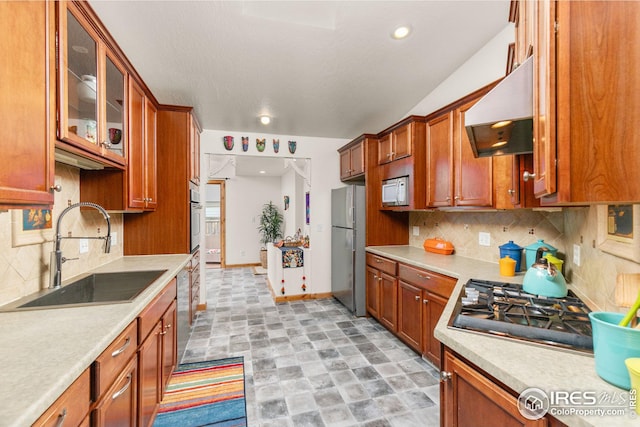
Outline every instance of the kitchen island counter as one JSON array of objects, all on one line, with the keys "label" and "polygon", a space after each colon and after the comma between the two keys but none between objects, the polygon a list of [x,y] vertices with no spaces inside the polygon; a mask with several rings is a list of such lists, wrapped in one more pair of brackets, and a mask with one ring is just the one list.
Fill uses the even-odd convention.
[{"label": "kitchen island counter", "polygon": [[24,427],[32,424],[92,363],[186,265],[192,257],[188,254],[173,255],[126,256],[86,273],[144,270],[168,270],[131,302],[63,308],[42,309],[0,313],[0,372],[0,426]]},{"label": "kitchen island counter", "polygon": [[[368,252],[456,278],[458,281],[434,332],[436,338],[449,348],[517,393],[534,386],[548,393],[553,391],[592,392],[602,400],[597,406],[560,406],[566,413],[551,413],[555,418],[570,426],[637,426],[636,414],[627,406],[628,392],[604,381],[596,373],[593,355],[566,351],[528,343],[451,328],[447,326],[464,285],[470,278],[515,283],[522,283],[524,272],[517,273],[514,277],[499,276],[499,264],[480,261],[455,255],[442,255],[425,252],[422,248],[407,246],[375,246],[365,248]],[[599,415],[577,414],[580,409],[591,410],[599,407],[625,410],[623,415]],[[612,400],[607,404],[603,401],[607,398]]]}]

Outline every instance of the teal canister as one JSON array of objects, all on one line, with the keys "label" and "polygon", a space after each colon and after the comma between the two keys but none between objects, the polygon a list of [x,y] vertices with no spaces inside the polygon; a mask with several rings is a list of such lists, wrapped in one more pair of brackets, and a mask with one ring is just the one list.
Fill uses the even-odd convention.
[{"label": "teal canister", "polygon": [[500,254],[500,259],[501,259],[507,256],[516,261],[515,271],[517,272],[521,271],[521,261],[523,248],[516,244],[512,241],[507,241],[509,242],[499,246]]},{"label": "teal canister", "polygon": [[539,248],[543,246],[549,249],[548,251],[544,251],[543,255],[550,254],[557,257],[557,249],[545,242],[541,238],[536,242],[531,244],[525,247],[525,251],[526,269],[529,269],[533,264],[537,262],[536,257],[536,252]]}]

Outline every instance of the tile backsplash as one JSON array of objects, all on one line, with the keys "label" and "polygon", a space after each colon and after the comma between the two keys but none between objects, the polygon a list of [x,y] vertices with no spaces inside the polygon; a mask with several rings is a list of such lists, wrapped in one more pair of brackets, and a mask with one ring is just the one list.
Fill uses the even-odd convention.
[{"label": "tile backsplash", "polygon": [[[614,296],[617,273],[640,273],[640,264],[617,257],[597,249],[597,221],[596,206],[565,208],[551,211],[524,209],[509,211],[471,212],[411,212],[409,218],[409,245],[422,248],[425,238],[440,237],[452,242],[458,255],[495,263],[499,261],[499,246],[511,240],[524,247],[541,239],[557,248],[559,258],[564,260],[564,274],[568,281],[593,310],[616,311],[626,311],[616,305]],[[479,232],[490,233],[490,246],[479,246]],[[573,263],[573,245],[579,245],[581,253],[581,261],[579,266]],[[418,227],[419,235],[413,236],[414,227]]]},{"label": "tile backsplash", "polygon": [[[49,285],[49,260],[53,245],[52,241],[41,243],[14,247],[12,232],[13,211],[0,212],[0,296],[0,306],[45,288]],[[104,241],[89,239],[89,252],[79,254],[79,239],[63,239],[61,245],[64,257],[80,259],[64,262],[62,270],[64,280],[109,262],[122,256],[123,221],[122,214],[110,214],[111,230],[118,233],[119,244],[112,246],[110,254],[104,254]],[[72,236],[106,236],[107,225],[101,213],[96,210],[87,210],[73,209],[62,219],[61,230],[63,236],[68,236],[70,231]],[[55,194],[52,222],[54,231],[59,214],[69,205],[79,202],[80,186],[79,169],[57,163],[55,181],[62,186],[62,191]]]}]

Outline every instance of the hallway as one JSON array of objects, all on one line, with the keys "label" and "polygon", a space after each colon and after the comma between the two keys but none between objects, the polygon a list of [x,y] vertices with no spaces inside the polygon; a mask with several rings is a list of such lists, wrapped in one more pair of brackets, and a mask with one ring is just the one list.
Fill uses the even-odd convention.
[{"label": "hallway", "polygon": [[206,269],[207,311],[199,313],[182,362],[188,362],[244,355],[248,425],[252,427],[283,426],[299,427],[304,426],[439,426],[439,387],[437,370],[397,339],[373,319],[354,317],[335,299],[313,300],[274,304],[266,282],[266,275],[254,275],[251,268]]}]

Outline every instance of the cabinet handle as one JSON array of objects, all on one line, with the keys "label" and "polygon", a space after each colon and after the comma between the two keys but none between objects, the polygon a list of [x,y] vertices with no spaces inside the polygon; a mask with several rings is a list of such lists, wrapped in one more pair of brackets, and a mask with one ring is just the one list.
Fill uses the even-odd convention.
[{"label": "cabinet handle", "polygon": [[461,197],[460,196],[456,196],[455,195],[454,200],[459,201],[457,200],[461,200]]},{"label": "cabinet handle", "polygon": [[531,173],[527,171],[524,171],[523,174],[523,181],[527,182],[529,179],[533,179],[537,176],[536,175],[535,173]]},{"label": "cabinet handle", "polygon": [[423,300],[423,304],[428,304],[429,300],[425,299]]},{"label": "cabinet handle", "polygon": [[440,380],[441,382],[445,382],[450,381],[452,377],[452,373],[445,371],[441,371],[440,374]]},{"label": "cabinet handle", "polygon": [[375,259],[376,263],[381,263],[384,262],[380,259]]},{"label": "cabinet handle", "polygon": [[56,422],[55,427],[62,427],[64,422],[67,415],[67,411],[66,408],[63,408],[61,412],[58,416],[58,418]]},{"label": "cabinet handle", "polygon": [[447,202],[452,200],[451,199],[450,197],[446,197],[446,199],[445,199]]},{"label": "cabinet handle", "polygon": [[417,301],[421,300],[420,299],[420,296],[417,296],[416,294],[415,299]]},{"label": "cabinet handle", "polygon": [[422,279],[431,280],[431,277],[427,275],[423,275],[419,273],[416,273],[418,277]]},{"label": "cabinet handle", "polygon": [[516,191],[512,189],[508,189],[510,190],[507,190],[508,194],[512,195],[516,193]]},{"label": "cabinet handle", "polygon": [[382,281],[382,277],[378,277],[378,281]]},{"label": "cabinet handle", "polygon": [[112,148],[112,144],[108,141],[104,141],[100,144],[104,147],[108,149],[111,149]]},{"label": "cabinet handle", "polygon": [[125,343],[122,347],[118,349],[113,351],[111,355],[113,357],[115,357],[123,353],[130,344],[130,337],[127,337]]},{"label": "cabinet handle", "polygon": [[50,187],[50,191],[61,192],[62,190],[62,186],[59,184],[57,184]]},{"label": "cabinet handle", "polygon": [[122,388],[112,395],[112,400],[114,400],[116,399],[126,392],[126,390],[130,387],[132,380],[132,374],[129,374],[127,377],[128,380],[124,387]]}]

